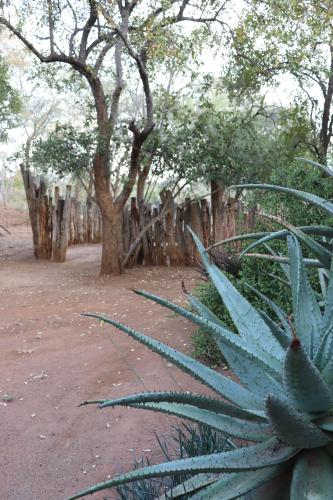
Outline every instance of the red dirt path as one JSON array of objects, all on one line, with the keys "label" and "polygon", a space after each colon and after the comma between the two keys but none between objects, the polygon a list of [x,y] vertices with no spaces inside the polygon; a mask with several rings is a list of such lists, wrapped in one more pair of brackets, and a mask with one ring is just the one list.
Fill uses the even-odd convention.
[{"label": "red dirt path", "polygon": [[[124,471],[133,465],[133,449],[139,457],[146,454],[153,461],[159,459],[154,432],[168,434],[174,419],[147,411],[122,408],[100,410],[94,406],[77,407],[82,400],[125,395],[144,390],[200,390],[201,386],[159,357],[114,328],[99,325],[98,321],[80,316],[83,311],[99,311],[109,313],[124,322],[187,353],[191,353],[190,334],[193,327],[186,321],[174,316],[164,309],[131,293],[130,288],[140,288],[183,302],[177,271],[173,268],[157,268],[133,269],[121,277],[102,281],[96,279],[100,250],[96,245],[74,247],[69,250],[67,263],[63,264],[37,261],[32,257],[31,238],[26,216],[11,210],[1,210],[0,223],[8,227],[12,234],[0,237],[0,445],[0,498],[4,500],[62,500],[76,491],[106,479],[110,475]],[[182,273],[188,286],[192,289],[198,276],[193,270],[183,269]],[[107,498],[117,498],[115,491],[109,491]],[[105,493],[93,496],[99,500],[106,497]]]}]

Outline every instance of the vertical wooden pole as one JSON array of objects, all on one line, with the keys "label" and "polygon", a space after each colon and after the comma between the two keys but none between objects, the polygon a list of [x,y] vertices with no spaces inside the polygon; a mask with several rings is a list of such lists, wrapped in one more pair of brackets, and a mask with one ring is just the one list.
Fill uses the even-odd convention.
[{"label": "vertical wooden pole", "polygon": [[66,194],[65,199],[59,197],[58,202],[56,208],[56,231],[53,248],[53,257],[54,261],[59,262],[65,262],[66,258],[66,254],[68,245],[69,231],[70,218],[71,198],[71,186],[68,185],[66,188]]},{"label": "vertical wooden pole", "polygon": [[29,214],[33,237],[34,254],[36,258],[43,259],[50,259],[52,252],[52,200],[47,194],[47,188],[46,183],[42,177],[33,176],[29,170],[23,165],[21,165],[21,170],[26,196],[28,206]]}]

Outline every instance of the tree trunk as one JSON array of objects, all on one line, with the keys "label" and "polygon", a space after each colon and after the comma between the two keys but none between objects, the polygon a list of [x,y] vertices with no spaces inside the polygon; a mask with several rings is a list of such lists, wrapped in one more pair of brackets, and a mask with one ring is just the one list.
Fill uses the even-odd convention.
[{"label": "tree trunk", "polygon": [[324,107],[322,117],[320,135],[320,161],[326,165],[327,161],[327,156],[332,136],[333,130],[333,117],[331,114],[331,110],[333,95],[333,45],[330,45],[330,67],[329,76],[327,84],[327,88],[324,101]]},{"label": "tree trunk", "polygon": [[211,201],[212,223],[212,242],[215,243],[219,241],[223,238],[223,188],[221,184],[214,180],[211,180]]},{"label": "tree trunk", "polygon": [[102,221],[102,251],[101,270],[101,274],[116,276],[121,274],[123,269],[122,263],[123,259],[123,244],[122,240],[123,226],[123,216],[122,211],[112,208],[109,214],[101,213]]}]

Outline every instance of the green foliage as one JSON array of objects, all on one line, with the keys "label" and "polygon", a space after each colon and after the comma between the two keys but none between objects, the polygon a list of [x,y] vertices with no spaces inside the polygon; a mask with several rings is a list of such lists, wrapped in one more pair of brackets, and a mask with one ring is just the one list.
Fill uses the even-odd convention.
[{"label": "green foliage", "polygon": [[162,172],[170,168],[174,174],[186,179],[190,182],[197,181],[207,182],[213,179],[221,182],[223,186],[236,182],[254,179],[267,179],[271,169],[278,157],[277,145],[280,140],[278,130],[274,123],[275,109],[266,110],[264,103],[260,101],[256,102],[248,101],[241,105],[227,99],[222,89],[212,82],[209,91],[205,93],[204,84],[196,95],[183,98],[184,105],[180,105],[177,97],[170,96],[167,102],[168,110],[156,139],[157,145],[157,156]]},{"label": "green foliage", "polygon": [[52,170],[58,177],[62,178],[69,174],[76,175],[81,175],[85,173],[91,168],[93,154],[96,147],[96,141],[93,133],[88,131],[83,132],[78,130],[73,126],[68,124],[60,124],[58,123],[54,130],[50,133],[46,139],[39,139],[35,141],[32,156],[32,162],[39,170],[46,173]]},{"label": "green foliage", "polygon": [[[283,310],[289,313],[291,309],[291,301],[288,294],[288,286],[281,281],[272,282],[272,274],[281,278],[285,278],[279,265],[268,262],[260,262],[254,259],[242,259],[240,272],[236,279],[232,274],[225,272],[232,283],[237,285],[247,299],[251,301],[254,306],[268,314],[272,314],[271,308],[257,296],[253,296],[253,292],[246,284],[250,284],[267,296]],[[217,289],[210,280],[198,286],[195,294],[202,303],[207,307],[231,330],[235,331],[234,325],[227,309],[223,302]],[[206,328],[199,328],[193,335],[194,355],[210,362],[219,364],[225,361],[212,336]],[[275,315],[273,314],[274,319],[277,319]]]},{"label": "green foliage", "polygon": [[[324,213],[322,209],[314,205],[302,203],[292,196],[286,196],[285,194],[277,192],[274,193],[270,192],[261,193],[257,192],[255,198],[265,212],[275,214],[282,214],[284,218],[296,226],[303,225],[332,225],[333,217]],[[333,182],[317,168],[311,165],[308,165],[301,161],[295,161],[278,169],[274,169],[271,174],[270,179],[270,184],[280,185],[291,189],[297,187],[298,190],[308,192],[326,199],[331,199],[333,192]]]},{"label": "green foliage", "polygon": [[[145,467],[116,477],[75,494],[71,500],[109,488],[155,477],[178,476],[185,474],[198,474],[192,478],[196,499],[214,497],[223,499],[240,497],[250,492],[261,498],[266,498],[278,488],[282,496],[286,493],[292,498],[298,498],[300,490],[304,498],[311,497],[314,482],[322,498],[329,498],[333,480],[332,435],[333,423],[332,364],[333,270],[329,273],[327,290],[322,308],[318,304],[316,295],[310,285],[298,240],[292,235],[288,236],[289,262],[289,275],[292,292],[293,324],[286,320],[287,316],[281,309],[278,314],[284,321],[265,315],[251,304],[211,260],[199,239],[192,233],[208,274],[230,314],[238,335],[228,329],[214,313],[192,295],[186,293],[189,304],[195,309],[195,313],[147,292],[135,292],[209,330],[239,383],[222,375],[158,341],[122,324],[110,317],[89,313],[89,315],[112,325],[159,354],[212,389],[218,397],[214,398],[188,393],[154,393],[140,394],[117,400],[99,400],[102,407],[122,405],[165,413],[205,424],[235,439],[231,450],[197,456]],[[203,473],[213,475],[214,483],[200,482]],[[318,464],[322,465],[321,484],[317,480]],[[303,480],[300,474],[303,469],[308,472]],[[273,304],[275,312],[279,309]]]},{"label": "green foliage", "polygon": [[295,127],[307,132],[307,138],[301,136],[301,143],[318,159],[326,163],[327,148],[332,134],[328,129],[332,111],[332,99],[327,89],[332,85],[332,55],[331,51],[332,29],[332,14],[331,1],[303,0],[289,2],[270,0],[263,2],[259,0],[247,1],[234,33],[232,54],[228,68],[226,81],[232,95],[251,95],[263,88],[267,92],[267,86],[277,87],[286,76],[289,81],[288,87],[292,88],[294,82],[296,92],[290,92],[290,97],[295,99],[296,108],[307,117],[305,123],[302,119],[297,123],[294,119]]},{"label": "green foliage", "polygon": [[[289,206],[295,209],[291,212],[295,214],[295,218],[303,224],[307,221],[309,216],[313,216],[312,222],[318,221],[320,225],[297,227],[283,219],[269,217],[291,232],[304,246],[309,255],[316,257],[312,261],[308,261],[308,265],[314,267],[325,268],[322,272],[327,281],[327,271],[330,270],[332,258],[332,235],[330,231],[332,223],[333,211],[333,204],[330,199],[321,196],[331,192],[333,171],[325,166],[316,163],[311,160],[298,159],[310,165],[311,169],[315,168],[316,172],[314,174],[317,178],[317,183],[313,183],[315,187],[314,192],[309,192],[278,185],[270,184],[245,184],[241,186],[233,186],[237,189],[241,188],[251,190],[267,191],[282,196],[289,195]],[[252,249],[274,238],[277,233],[275,231],[263,239],[253,234],[253,238],[257,241],[245,250]],[[276,254],[269,257],[273,261],[277,259]],[[321,183],[319,182],[318,171],[323,178]],[[303,210],[298,208],[301,204],[298,200],[301,200]],[[243,237],[238,237],[237,240],[241,241]],[[250,235],[246,235],[244,239],[248,239]],[[284,239],[288,233],[285,232]],[[315,194],[316,191],[321,194]],[[324,288],[321,282],[321,288]],[[312,235],[316,236],[316,240]]]},{"label": "green foliage", "polygon": [[0,56],[0,141],[4,141],[6,138],[8,129],[16,125],[16,118],[21,108],[21,100],[18,92],[11,86],[10,81],[10,75],[8,67],[4,60]]}]

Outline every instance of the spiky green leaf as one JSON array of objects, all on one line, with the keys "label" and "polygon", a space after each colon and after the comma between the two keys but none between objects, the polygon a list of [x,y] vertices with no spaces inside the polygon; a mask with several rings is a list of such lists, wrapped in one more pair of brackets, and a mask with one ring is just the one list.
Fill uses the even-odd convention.
[{"label": "spiky green leaf", "polygon": [[290,495],[291,500],[309,499],[331,500],[333,493],[333,459],[324,450],[310,450],[308,451],[303,451],[297,458],[293,471]]},{"label": "spiky green leaf", "polygon": [[270,394],[266,402],[268,416],[274,428],[277,435],[283,443],[296,448],[301,449],[315,448],[328,445],[331,441],[329,437],[310,421],[309,417],[304,413],[297,411],[291,403],[284,399],[281,399]]},{"label": "spiky green leaf", "polygon": [[317,419],[315,422],[322,430],[330,432],[333,432],[333,416],[328,416]]},{"label": "spiky green leaf", "polygon": [[271,426],[267,424],[241,420],[237,418],[224,415],[185,404],[169,403],[164,403],[145,403],[129,404],[134,408],[150,410],[173,415],[210,426],[226,435],[256,442],[267,440],[272,434]]},{"label": "spiky green leaf", "polygon": [[127,406],[139,403],[157,403],[161,402],[168,403],[174,403],[185,404],[193,406],[220,414],[231,416],[236,418],[264,422],[266,421],[265,417],[261,417],[241,408],[232,405],[223,400],[219,400],[206,396],[189,393],[173,392],[146,392],[111,400],[103,400],[100,404],[100,408],[103,408],[119,406]]},{"label": "spiky green leaf", "polygon": [[184,495],[197,491],[203,488],[216,481],[216,475],[200,474],[195,476],[174,487],[164,494],[162,494],[157,500],[170,500],[171,497],[173,500],[184,497]]},{"label": "spiky green leaf", "polygon": [[267,313],[259,309],[258,310],[258,311],[262,317],[266,322],[272,331],[279,342],[281,346],[281,347],[286,348],[289,342],[289,338],[284,329],[280,327],[277,323],[270,318]]},{"label": "spiky green leaf", "polygon": [[[306,235],[310,234],[319,236],[323,236],[333,238],[333,228],[326,226],[302,226],[298,227],[292,226],[294,233],[298,236]],[[243,250],[240,255],[241,258],[245,253],[247,253],[251,251],[255,248],[263,244],[276,239],[286,239],[290,232],[290,229],[288,225],[288,229],[272,232],[267,234],[263,237],[254,242]],[[314,240],[309,239],[313,242]]]},{"label": "spiky green leaf", "polygon": [[284,349],[289,345],[292,333],[287,314],[280,308],[270,299],[265,295],[252,286],[247,283],[244,284],[251,290],[262,300],[267,304],[276,315],[279,320],[280,320],[283,327],[283,332],[280,339],[278,339],[281,345]]},{"label": "spiky green leaf", "polygon": [[246,470],[254,470],[260,468],[268,467],[282,463],[293,457],[298,452],[295,448],[282,445],[276,438],[272,438],[260,444],[235,449],[227,452],[177,460],[162,464],[149,466],[126,473],[84,490],[70,497],[68,500],[73,500],[106,489],[138,480],[147,479],[153,477],[164,477],[170,475],[180,475],[184,473],[209,473],[236,472]]},{"label": "spiky green leaf", "polygon": [[288,236],[288,246],[290,262],[290,273],[293,303],[294,319],[297,335],[312,360],[315,352],[319,345],[322,331],[322,318],[319,306],[308,280],[304,267],[300,246],[297,240],[294,236]]},{"label": "spiky green leaf", "polygon": [[[278,223],[286,227],[288,231],[296,236],[306,247],[309,251],[313,253],[318,260],[324,267],[324,268],[329,269],[331,264],[331,252],[326,249],[326,248],[309,236],[299,228],[296,227],[279,219]],[[244,250],[240,256],[240,257],[251,250],[256,247],[259,242],[255,242]],[[267,238],[263,238],[265,239],[260,240],[260,244],[264,244]]]},{"label": "spiky green leaf", "polygon": [[112,325],[119,329],[160,355],[173,363],[184,371],[188,373],[201,382],[236,405],[248,409],[254,410],[258,409],[261,410],[265,407],[262,399],[254,396],[253,394],[230,379],[218,373],[195,360],[160,342],[150,337],[146,336],[127,326],[107,316],[91,313],[87,313],[84,315],[96,318]]},{"label": "spiky green leaf", "polygon": [[229,500],[237,498],[242,495],[244,495],[280,474],[284,467],[279,465],[273,467],[269,467],[255,471],[233,473],[224,475],[218,480],[193,496],[190,500]]},{"label": "spiky green leaf", "polygon": [[[201,316],[196,315],[185,309],[160,297],[145,291],[135,291],[135,293],[151,300],[183,316],[199,326],[203,327],[220,337],[223,342],[234,352],[234,356],[238,355],[245,362],[251,362],[264,370],[280,383],[281,381],[282,360],[276,358],[269,350],[270,344],[267,351],[263,346],[252,343],[250,340],[235,334],[219,324],[210,321]],[[270,336],[274,335],[270,331]],[[265,324],[266,329],[269,327]]]},{"label": "spiky green leaf", "polygon": [[292,342],[287,351],[284,366],[283,380],[286,392],[288,396],[293,402],[296,408],[303,410],[310,413],[315,412],[324,412],[328,410],[332,404],[332,395],[330,390],[316,367],[312,362],[300,343],[297,338]]},{"label": "spiky green leaf", "polygon": [[308,159],[301,157],[296,157],[295,159],[311,165],[314,166],[323,172],[327,175],[331,177],[333,177],[333,171],[329,168],[322,164],[309,159]]},{"label": "spiky green leaf", "polygon": [[254,343],[259,351],[263,344],[265,345],[265,350],[277,359],[282,359],[283,351],[280,345],[267,325],[255,308],[248,302],[216,265],[211,262],[201,242],[195,234],[189,229],[195,242],[207,270],[216,288],[229,312],[236,327],[241,336]]},{"label": "spiky green leaf", "polygon": [[326,211],[329,215],[333,215],[333,203],[325,199],[311,193],[306,192],[281,186],[266,184],[245,184],[232,186],[229,188],[255,189],[268,190],[283,193],[290,194],[295,197],[303,201],[308,202],[313,205]]},{"label": "spiky green leaf", "polygon": [[[225,358],[229,366],[238,377],[244,386],[250,389],[255,393],[265,398],[268,392],[279,393],[281,390],[281,384],[277,383],[271,376],[256,363],[244,357],[241,357],[225,343],[220,335],[210,332],[212,334],[216,344]],[[225,328],[222,322],[203,304],[195,297],[190,294],[187,294],[188,301],[196,311],[206,319],[215,323]]]}]

